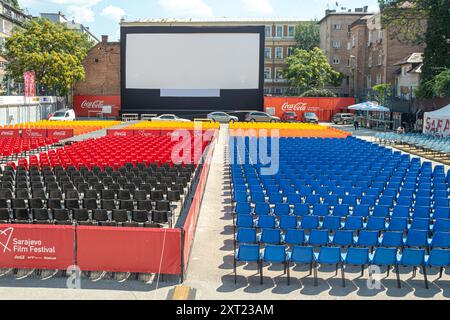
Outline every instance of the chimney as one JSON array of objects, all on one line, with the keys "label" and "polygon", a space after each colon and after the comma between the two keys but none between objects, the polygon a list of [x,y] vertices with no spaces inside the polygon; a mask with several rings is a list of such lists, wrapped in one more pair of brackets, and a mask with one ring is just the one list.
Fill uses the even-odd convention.
[{"label": "chimney", "polygon": [[108,41],[108,35],[103,35],[101,36],[102,42],[103,43],[107,43]]}]

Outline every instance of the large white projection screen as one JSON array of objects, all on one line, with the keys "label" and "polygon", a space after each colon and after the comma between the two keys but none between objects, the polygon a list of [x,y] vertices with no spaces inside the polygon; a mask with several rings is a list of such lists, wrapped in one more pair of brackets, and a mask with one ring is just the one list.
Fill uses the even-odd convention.
[{"label": "large white projection screen", "polygon": [[208,90],[259,89],[260,69],[260,34],[252,33],[167,33],[163,34],[128,34],[126,48],[126,89],[154,89],[170,91]]}]

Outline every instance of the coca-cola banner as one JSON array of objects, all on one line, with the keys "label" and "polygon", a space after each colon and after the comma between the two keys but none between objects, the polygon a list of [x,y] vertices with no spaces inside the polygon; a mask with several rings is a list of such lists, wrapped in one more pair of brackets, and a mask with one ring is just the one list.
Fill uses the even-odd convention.
[{"label": "coca-cola banner", "polygon": [[49,129],[48,128],[47,133],[48,138],[58,139],[59,140],[63,140],[68,139],[74,136],[74,130],[72,129]]},{"label": "coca-cola banner", "polygon": [[47,129],[23,129],[22,132],[22,137],[39,138],[46,138],[47,136]]},{"label": "coca-cola banner", "polygon": [[110,117],[118,117],[120,112],[121,100],[120,96],[89,96],[75,95],[74,98],[74,110],[77,117],[95,117],[99,114]]},{"label": "coca-cola banner", "polygon": [[333,114],[341,112],[347,112],[347,107],[356,103],[354,98],[331,98],[287,97],[265,97],[264,104],[266,112],[272,113],[281,118],[285,112],[295,112],[300,120],[305,112],[314,112],[319,117],[319,121],[324,121],[328,122],[331,121]]},{"label": "coca-cola banner", "polygon": [[12,138],[19,137],[21,136],[20,131],[19,129],[0,129],[0,138],[6,138],[10,137]]}]

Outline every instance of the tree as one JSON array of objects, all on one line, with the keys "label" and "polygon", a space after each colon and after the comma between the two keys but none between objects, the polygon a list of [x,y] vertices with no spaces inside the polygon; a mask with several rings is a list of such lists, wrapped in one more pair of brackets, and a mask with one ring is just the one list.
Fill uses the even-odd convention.
[{"label": "tree", "polygon": [[55,87],[59,95],[67,95],[75,82],[84,78],[85,72],[82,63],[92,45],[92,44],[86,35],[74,30],[71,30],[62,24],[52,22],[46,19],[34,19],[24,23],[23,28],[16,30],[14,34],[5,41],[3,56],[8,60],[7,69],[7,74],[13,78],[16,82],[23,82],[23,73],[27,71],[34,71],[36,75],[36,83],[50,87]]},{"label": "tree", "polygon": [[316,47],[320,47],[320,28],[316,20],[304,23],[301,23],[295,27],[295,32],[296,48],[305,50],[310,51]]},{"label": "tree", "polygon": [[441,73],[434,77],[433,86],[433,92],[435,97],[446,98],[450,98],[450,69],[445,70],[441,72]]},{"label": "tree", "polygon": [[372,89],[374,94],[374,98],[379,104],[383,106],[387,106],[388,99],[392,94],[392,88],[390,84],[377,84],[379,85],[375,85]]},{"label": "tree", "polygon": [[301,97],[334,97],[338,96],[332,91],[327,89],[311,89],[301,94]]},{"label": "tree", "polygon": [[310,51],[299,49],[295,49],[293,54],[286,59],[287,66],[285,70],[285,76],[289,81],[291,87],[296,87],[303,90],[318,89],[325,87],[323,86],[330,84],[335,85],[338,78],[342,79],[342,75],[335,71],[328,62],[326,57],[322,50],[316,47]]}]

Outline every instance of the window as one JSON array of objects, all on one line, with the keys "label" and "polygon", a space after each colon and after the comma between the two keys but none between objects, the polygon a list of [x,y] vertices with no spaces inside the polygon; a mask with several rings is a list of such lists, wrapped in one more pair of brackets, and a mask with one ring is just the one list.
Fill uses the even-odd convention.
[{"label": "window", "polygon": [[342,30],[342,25],[340,24],[334,24],[333,27],[334,30]]},{"label": "window", "polygon": [[347,45],[347,50],[351,50],[352,46],[351,42],[348,42]]},{"label": "window", "polygon": [[372,53],[369,53],[368,60],[368,66],[369,68],[372,67]]},{"label": "window", "polygon": [[381,66],[382,64],[382,55],[380,52],[378,55],[378,59],[377,60],[378,66]]},{"label": "window", "polygon": [[379,84],[382,82],[381,75],[382,74],[377,74],[377,76],[376,83]]},{"label": "window", "polygon": [[367,78],[367,87],[368,89],[372,88],[372,86],[371,75],[368,75]]},{"label": "window", "polygon": [[381,41],[383,38],[383,30],[379,30],[378,33],[378,38],[377,36],[378,42],[382,42]]},{"label": "window", "polygon": [[287,50],[287,55],[288,57],[292,55],[294,52],[294,48],[293,47],[289,47]]},{"label": "window", "polygon": [[339,57],[335,56],[333,56],[332,60],[332,64],[337,65],[341,62],[340,61]]},{"label": "window", "polygon": [[265,49],[264,53],[265,59],[271,59],[272,55],[272,48],[268,47],[265,47]]},{"label": "window", "polygon": [[275,71],[276,75],[276,79],[278,80],[282,80],[283,78],[283,69],[281,68],[276,68]]},{"label": "window", "polygon": [[276,26],[276,37],[280,38],[283,37],[283,26]]},{"label": "window", "polygon": [[271,89],[269,88],[264,88],[264,94],[270,94],[271,93]]},{"label": "window", "polygon": [[278,59],[283,59],[283,48],[281,47],[276,47],[275,52],[275,58]]},{"label": "window", "polygon": [[356,45],[356,37],[354,34],[352,37],[352,47],[355,47]]},{"label": "window", "polygon": [[265,37],[272,37],[272,26],[265,26]]},{"label": "window", "polygon": [[288,26],[288,37],[292,38],[295,37],[295,26]]},{"label": "window", "polygon": [[370,46],[372,42],[372,32],[370,31],[368,31],[368,46]]},{"label": "window", "polygon": [[339,40],[333,40],[332,43],[333,48],[340,48],[340,44],[341,45]]},{"label": "window", "polygon": [[272,79],[271,72],[271,68],[265,68],[264,71],[264,78],[267,79]]},{"label": "window", "polygon": [[275,94],[281,95],[282,93],[282,88],[275,88]]}]

